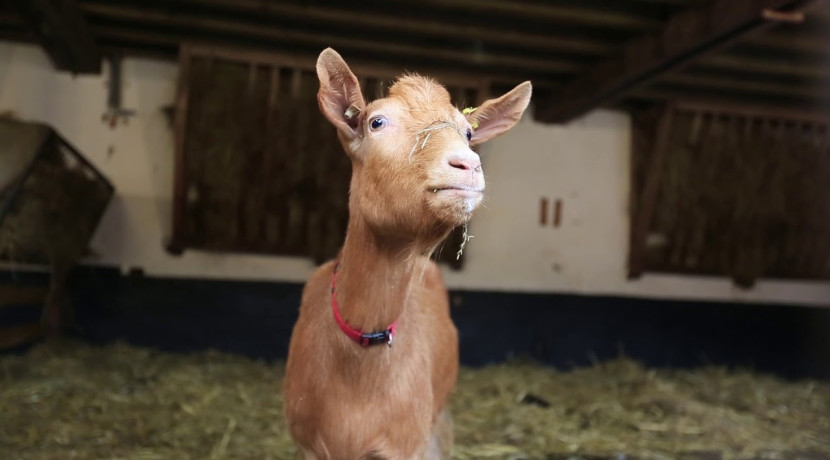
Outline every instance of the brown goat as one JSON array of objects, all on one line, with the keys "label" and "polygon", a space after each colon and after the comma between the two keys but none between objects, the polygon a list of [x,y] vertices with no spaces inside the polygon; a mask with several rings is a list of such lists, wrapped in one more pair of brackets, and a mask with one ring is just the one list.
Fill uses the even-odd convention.
[{"label": "brown goat", "polygon": [[479,156],[469,148],[509,130],[520,118],[531,98],[531,84],[526,81],[498,99],[489,100],[466,116],[452,105],[447,90],[433,80],[415,75],[402,76],[389,88],[388,97],[366,104],[357,79],[342,58],[333,49],[325,49],[316,61],[320,84],[318,100],[321,111],[334,126],[353,167],[349,204],[350,217],[345,240],[337,262],[326,263],[312,275],[305,287],[298,321],[292,334],[285,378],[285,411],[290,432],[302,459],[354,460],[359,459],[449,459],[453,431],[446,404],[455,385],[458,368],[458,335],[449,315],[448,297],[439,268],[427,258],[454,227],[466,224],[481,201],[485,185]]}]

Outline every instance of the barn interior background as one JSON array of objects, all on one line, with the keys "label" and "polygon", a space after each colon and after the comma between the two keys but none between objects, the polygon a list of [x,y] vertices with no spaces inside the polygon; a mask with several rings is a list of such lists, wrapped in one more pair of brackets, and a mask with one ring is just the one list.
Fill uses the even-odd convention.
[{"label": "barn interior background", "polygon": [[[41,427],[55,446],[77,446],[80,458],[153,454],[165,459],[164,442],[199,458],[236,452],[235,458],[264,458],[263,454],[233,450],[244,441],[243,419],[205,416],[204,440],[141,442],[154,436],[144,428],[118,432],[134,441],[105,451],[83,450],[85,438],[29,413],[18,401],[62,394],[55,376],[113,359],[86,348],[26,351],[45,331],[59,329],[94,345],[118,341],[172,351],[219,350],[274,360],[284,358],[303,280],[340,244],[349,166],[315,105],[314,57],[326,46],[335,47],[359,72],[368,96],[381,95],[387,82],[404,69],[431,75],[446,83],[461,107],[529,78],[534,84],[533,110],[513,131],[481,148],[488,179],[488,200],[469,228],[475,237],[457,262],[454,241],[442,252],[464,364],[478,366],[524,355],[565,370],[625,355],[657,368],[745,367],[787,378],[830,379],[830,30],[830,4],[820,1],[680,0],[501,1],[481,0],[363,2],[358,6],[326,1],[208,0],[10,0],[0,5],[0,114],[0,146],[16,145],[23,125],[59,140],[21,156],[0,151],[0,340],[6,379],[18,385],[0,398],[20,411],[0,410],[0,439],[22,440],[10,426]],[[570,426],[567,417],[497,419],[490,428],[506,434],[488,450],[474,433],[488,416],[472,411],[460,416],[460,459],[567,452],[643,454],[642,444],[591,445],[588,426],[603,418],[591,411],[562,442],[519,448],[542,424]],[[806,416],[787,427],[795,432],[809,425],[816,439],[792,438],[827,455],[830,433],[827,403],[802,398],[827,394],[826,384],[807,382],[795,392],[803,399],[757,390],[779,406],[735,398],[743,381],[727,373],[705,397],[746,409],[763,407],[765,417],[781,425],[780,404]],[[35,221],[32,233],[9,227],[41,203],[85,202],[75,222],[84,240],[97,222],[88,246],[72,240],[65,257],[23,257],[20,235],[44,248],[66,224],[57,213]],[[586,378],[681,388],[698,377],[654,376],[622,364],[620,374]],[[119,346],[111,352],[156,366],[112,370],[112,385],[122,385],[121,374],[153,381],[165,366],[143,351]],[[670,418],[672,410],[648,408],[667,417],[664,425],[643,421],[634,432],[672,439],[709,433]],[[67,182],[79,174],[100,188],[93,194],[78,187],[35,188],[25,179],[45,166]],[[682,449],[753,454],[748,441],[733,441],[732,449],[703,442]],[[534,391],[552,401],[557,391],[504,384],[507,406],[520,393]],[[276,424],[266,447],[286,450]],[[278,379],[278,370],[253,367],[250,374]],[[160,432],[175,414],[146,423]],[[208,354],[189,366],[231,359]],[[546,378],[518,366],[507,374]],[[57,150],[80,161],[36,153]],[[34,446],[19,458],[41,458]],[[519,420],[537,420],[536,428],[516,425]],[[760,426],[756,438],[774,439]],[[467,409],[477,398],[461,396]]]}]

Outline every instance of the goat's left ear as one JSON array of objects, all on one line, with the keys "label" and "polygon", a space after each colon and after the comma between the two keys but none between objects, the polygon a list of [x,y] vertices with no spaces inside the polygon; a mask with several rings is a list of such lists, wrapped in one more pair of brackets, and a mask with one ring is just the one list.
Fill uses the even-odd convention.
[{"label": "goat's left ear", "polygon": [[341,56],[331,48],[326,48],[318,57],[316,68],[321,87],[318,92],[318,103],[322,113],[346,138],[351,140],[358,136],[359,122],[361,113],[365,108],[366,104],[362,94],[358,80]]},{"label": "goat's left ear", "polygon": [[496,137],[512,128],[520,119],[523,113],[529,104],[532,92],[532,86],[530,81],[525,81],[507,93],[498,98],[488,100],[466,116],[473,127],[473,133],[470,143],[473,145],[482,143]]}]

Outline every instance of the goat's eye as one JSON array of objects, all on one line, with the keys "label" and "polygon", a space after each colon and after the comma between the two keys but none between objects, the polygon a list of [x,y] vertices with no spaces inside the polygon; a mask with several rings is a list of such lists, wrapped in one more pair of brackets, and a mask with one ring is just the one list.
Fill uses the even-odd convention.
[{"label": "goat's eye", "polygon": [[466,132],[466,137],[468,141],[471,141],[472,136],[472,132],[469,128]]},{"label": "goat's eye", "polygon": [[378,116],[370,119],[370,129],[373,131],[377,131],[385,127],[388,123],[387,119],[382,116]]}]

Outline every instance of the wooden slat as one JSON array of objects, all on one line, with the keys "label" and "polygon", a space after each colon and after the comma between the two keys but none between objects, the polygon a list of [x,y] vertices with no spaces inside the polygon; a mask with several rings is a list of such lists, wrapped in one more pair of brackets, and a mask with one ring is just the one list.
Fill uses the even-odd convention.
[{"label": "wooden slat", "polygon": [[545,122],[564,122],[582,114],[595,107],[616,101],[641,85],[648,83],[667,71],[676,68],[749,32],[770,25],[762,17],[761,12],[765,9],[777,9],[787,6],[804,4],[808,2],[781,0],[756,1],[752,0],[714,0],[708,7],[680,12],[670,17],[659,31],[642,36],[625,43],[623,53],[610,57],[588,71],[567,83],[547,101],[538,105],[535,115],[538,120]]},{"label": "wooden slat", "polygon": [[190,76],[190,66],[191,60],[189,48],[185,46],[180,50],[179,69],[179,77],[177,81],[174,128],[174,143],[175,141],[173,208],[172,237],[167,247],[168,251],[174,254],[181,254],[184,248],[184,242],[186,235],[186,220],[185,216],[187,200],[186,149],[185,151],[188,98],[190,88],[188,84]]},{"label": "wooden slat", "polygon": [[[275,65],[269,68],[269,91],[266,118],[266,129],[268,133],[277,133],[279,112],[278,107],[281,78],[281,69]],[[259,237],[270,247],[276,239],[276,221],[271,208],[273,204],[271,199],[272,193],[267,189],[262,198],[259,213],[262,217]],[[273,171],[277,153],[277,144],[274,140],[267,142],[263,155],[262,170],[263,184],[273,184]]]},{"label": "wooden slat", "polygon": [[35,35],[58,70],[66,70],[75,73],[91,73],[96,74],[100,72],[102,56],[89,30],[85,20],[78,8],[75,0],[9,0],[6,5],[15,11]]},{"label": "wooden slat", "polygon": [[645,269],[646,244],[655,209],[662,176],[663,166],[667,149],[674,116],[674,107],[670,104],[666,104],[661,110],[657,125],[654,144],[648,160],[648,167],[645,177],[645,184],[642,194],[638,199],[637,213],[632,218],[632,228],[630,240],[629,267],[629,278],[637,278],[641,276]]}]

